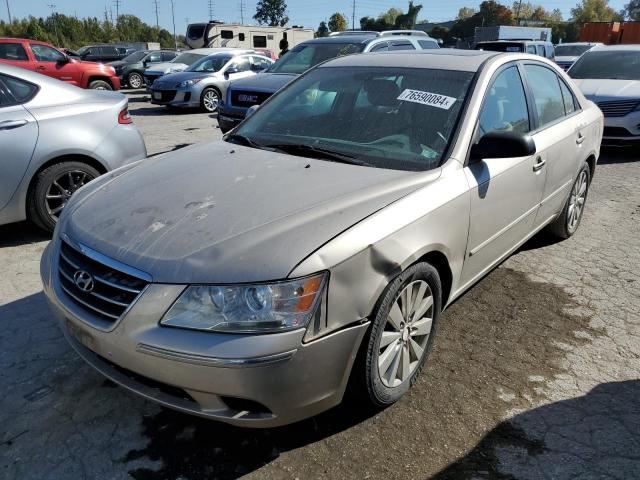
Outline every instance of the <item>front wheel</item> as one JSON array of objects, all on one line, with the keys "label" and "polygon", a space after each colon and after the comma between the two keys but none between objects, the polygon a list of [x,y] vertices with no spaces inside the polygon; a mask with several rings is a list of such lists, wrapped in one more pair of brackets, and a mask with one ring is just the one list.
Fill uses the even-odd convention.
[{"label": "front wheel", "polygon": [[107,82],[102,80],[96,80],[91,82],[90,82],[88,86],[89,89],[102,90],[109,90],[109,91],[113,90],[112,86]]},{"label": "front wheel", "polygon": [[587,163],[584,163],[573,185],[568,199],[560,215],[549,225],[548,230],[554,235],[562,239],[566,239],[572,236],[576,232],[581,220],[586,202],[590,183],[590,169]]},{"label": "front wheel", "polygon": [[203,92],[201,96],[201,108],[204,112],[209,113],[213,113],[217,111],[219,103],[220,96],[217,90],[213,88],[206,88]]},{"label": "front wheel", "polygon": [[29,206],[29,217],[31,221],[44,230],[53,231],[60,214],[73,194],[81,187],[99,176],[99,172],[95,168],[80,162],[64,162],[52,165],[38,174],[34,185],[30,191],[28,200]]},{"label": "front wheel", "polygon": [[141,74],[136,72],[133,72],[128,75],[127,80],[128,85],[133,89],[137,89],[141,88],[144,84],[144,80]]},{"label": "front wheel", "polygon": [[365,371],[366,387],[369,399],[375,406],[380,407],[391,405],[402,397],[414,383],[422,368],[431,350],[441,309],[442,292],[440,279],[437,270],[428,263],[418,263],[399,275],[386,289],[374,316],[366,352]]}]

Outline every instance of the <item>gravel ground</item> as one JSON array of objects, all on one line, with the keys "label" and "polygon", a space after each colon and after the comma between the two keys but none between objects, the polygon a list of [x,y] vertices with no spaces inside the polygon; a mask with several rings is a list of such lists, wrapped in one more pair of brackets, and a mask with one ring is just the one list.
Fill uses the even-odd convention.
[{"label": "gravel ground", "polygon": [[[48,239],[24,223],[0,227],[0,415],[0,477],[10,479],[181,479],[222,478],[283,479],[347,478],[426,479],[640,479],[640,226],[640,165],[636,154],[605,150],[598,167],[580,230],[568,241],[554,243],[538,235],[444,312],[432,357],[411,393],[385,411],[372,411],[350,401],[320,416],[291,426],[269,430],[239,429],[165,410],[120,389],[89,368],[70,350],[48,312],[38,276],[39,257]],[[221,137],[214,116],[190,112],[174,114],[143,102],[143,92],[130,93],[131,113],[145,137],[150,155]]]}]

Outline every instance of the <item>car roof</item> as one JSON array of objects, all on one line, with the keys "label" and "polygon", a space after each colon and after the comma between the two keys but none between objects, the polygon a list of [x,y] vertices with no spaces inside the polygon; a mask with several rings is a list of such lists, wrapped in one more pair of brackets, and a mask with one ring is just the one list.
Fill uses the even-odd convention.
[{"label": "car roof", "polygon": [[485,44],[502,43],[522,43],[527,42],[531,43],[550,44],[552,45],[552,42],[544,40],[524,39],[498,39],[500,40],[495,40],[483,41],[477,42],[477,45]]},{"label": "car roof", "polygon": [[594,47],[590,52],[595,51],[640,51],[640,44],[624,44],[622,45],[599,45]]},{"label": "car roof", "polygon": [[51,44],[50,43],[37,40],[20,38],[10,37],[3,37],[1,38],[0,39],[0,43],[9,42],[13,43],[14,42],[27,42],[51,46]]},{"label": "car roof", "polygon": [[224,47],[215,47],[211,48],[203,48],[188,50],[179,53],[191,53],[209,55],[217,53],[230,52],[249,53],[253,51],[250,49],[243,49]]},{"label": "car roof", "polygon": [[556,47],[565,46],[582,46],[587,45],[587,46],[591,45],[595,46],[602,45],[602,43],[596,42],[564,42],[556,45]]},{"label": "car roof", "polygon": [[351,44],[364,43],[370,40],[381,38],[376,35],[372,34],[348,34],[350,35],[334,36],[322,37],[306,41],[300,43],[307,44],[343,44],[347,43]]},{"label": "car roof", "polygon": [[385,52],[350,55],[336,58],[323,63],[319,67],[373,66],[390,67],[427,68],[474,72],[480,69],[481,65],[488,59],[506,53],[480,50],[468,50],[443,48],[437,49]]}]

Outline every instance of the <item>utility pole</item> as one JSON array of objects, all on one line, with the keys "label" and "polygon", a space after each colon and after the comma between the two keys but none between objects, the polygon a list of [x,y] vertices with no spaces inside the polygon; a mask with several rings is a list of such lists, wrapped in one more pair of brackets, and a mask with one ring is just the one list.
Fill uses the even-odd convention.
[{"label": "utility pole", "polygon": [[9,1],[10,0],[6,0],[6,6],[9,19],[9,23],[12,23],[12,19],[10,10]]},{"label": "utility pole", "polygon": [[356,4],[356,0],[353,0],[352,13],[352,30],[355,30],[355,16]]},{"label": "utility pole", "polygon": [[171,9],[172,17],[173,29],[174,43],[176,51],[178,49],[177,40],[175,23],[174,4],[174,0],[171,0]]},{"label": "utility pole", "polygon": [[57,28],[56,15],[55,11],[56,5],[54,4],[48,4],[47,6],[51,9],[52,13],[51,15],[52,17],[52,21],[54,25],[54,31],[58,45],[60,45],[60,41],[57,32]]},{"label": "utility pole", "polygon": [[114,5],[116,9],[116,23],[118,23],[119,17],[119,9],[122,4],[122,0],[113,0]]},{"label": "utility pole", "polygon": [[159,15],[158,11],[159,5],[159,0],[154,0],[155,11],[156,21],[156,26],[158,30],[159,28]]},{"label": "utility pole", "polygon": [[210,21],[213,21],[214,17],[214,4],[213,0],[208,0],[208,4],[209,16]]},{"label": "utility pole", "polygon": [[517,17],[516,21],[516,25],[519,25],[520,23],[520,15],[522,3],[522,0],[520,0],[518,4],[517,12],[516,17]]},{"label": "utility pole", "polygon": [[239,0],[240,2],[239,7],[240,5],[240,11],[241,23],[243,26],[244,22],[244,0]]}]

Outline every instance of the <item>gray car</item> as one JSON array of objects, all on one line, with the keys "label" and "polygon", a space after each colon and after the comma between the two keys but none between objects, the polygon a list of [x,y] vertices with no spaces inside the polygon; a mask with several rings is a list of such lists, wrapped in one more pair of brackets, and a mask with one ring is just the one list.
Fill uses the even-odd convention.
[{"label": "gray car", "polygon": [[616,46],[598,46],[582,55],[570,69],[568,73],[586,97],[596,103],[603,112],[605,119],[603,142],[608,145],[621,146],[640,146],[640,45],[618,45]]},{"label": "gray car", "polygon": [[73,193],[89,181],[110,170],[146,157],[146,148],[142,136],[134,125],[128,111],[128,100],[123,94],[113,92],[85,90],[24,69],[0,64],[0,144],[3,148],[0,163],[0,224],[29,219],[43,229],[53,230],[59,215]]},{"label": "gray car", "polygon": [[313,415],[340,403],[347,387],[361,389],[374,405],[385,406],[397,401],[414,383],[431,350],[442,310],[543,227],[565,239],[578,229],[599,152],[603,115],[553,62],[532,55],[444,49],[345,56],[324,63],[302,75],[267,101],[223,141],[186,148],[125,169],[80,191],[62,217],[55,237],[42,256],[41,269],[44,290],[72,347],[93,367],[130,390],[174,409],[238,425],[262,427],[281,425]]},{"label": "gray car", "polygon": [[183,72],[165,75],[154,82],[150,89],[152,103],[173,107],[200,108],[203,112],[212,113],[217,111],[220,99],[225,97],[227,88],[232,81],[251,76],[263,71],[273,64],[273,60],[257,54],[244,54],[240,51],[229,51],[224,53],[217,53],[204,58],[192,65]]}]

